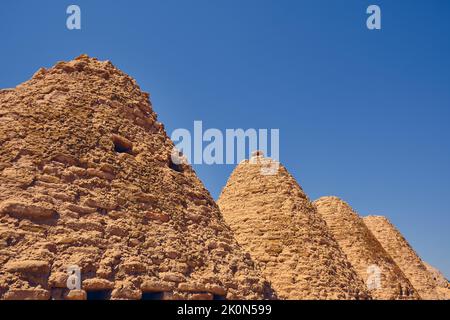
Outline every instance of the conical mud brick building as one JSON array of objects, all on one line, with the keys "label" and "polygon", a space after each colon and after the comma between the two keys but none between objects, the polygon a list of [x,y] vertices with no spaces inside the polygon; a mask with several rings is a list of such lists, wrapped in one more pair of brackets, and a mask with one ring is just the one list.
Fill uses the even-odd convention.
[{"label": "conical mud brick building", "polygon": [[359,278],[335,240],[329,232],[325,223],[317,213],[314,207],[296,181],[283,166],[273,162],[276,171],[270,173],[271,161],[263,156],[261,152],[256,152],[250,161],[246,160],[237,166],[228,181],[219,198],[218,203],[226,221],[235,233],[239,243],[250,253],[253,259],[259,262],[264,274],[271,283],[280,298],[291,299],[365,299],[367,295],[363,281]]},{"label": "conical mud brick building", "polygon": [[444,298],[448,300],[450,299],[450,284],[449,282],[441,272],[437,269],[429,264],[425,262],[424,263],[424,264],[431,275],[432,279],[436,281],[437,285],[437,290],[442,296],[442,298]]},{"label": "conical mud brick building", "polygon": [[[375,299],[419,299],[418,295],[409,281],[400,269],[363,222],[362,218],[344,201],[336,197],[322,197],[314,202],[317,208],[318,212],[326,222],[331,232],[346,255],[359,276],[363,279],[370,290],[371,296]],[[378,280],[378,284],[373,282]]]},{"label": "conical mud brick building", "polygon": [[[61,62],[49,70],[41,69],[28,81],[13,89],[0,90],[0,299],[186,299],[241,298],[254,299],[271,298],[271,291],[248,255],[241,250],[210,195],[189,166],[174,164],[171,160],[172,144],[151,107],[148,94],[141,92],[134,80],[109,63],[81,56],[72,62]],[[68,270],[72,265],[69,281],[75,286],[78,270],[81,277],[81,288],[67,288]]]},{"label": "conical mud brick building", "polygon": [[370,216],[362,218],[369,229],[400,268],[423,299],[441,299],[446,298],[440,294],[437,289],[437,284],[427,269],[424,263],[397,229],[391,224],[387,218],[380,216]]}]

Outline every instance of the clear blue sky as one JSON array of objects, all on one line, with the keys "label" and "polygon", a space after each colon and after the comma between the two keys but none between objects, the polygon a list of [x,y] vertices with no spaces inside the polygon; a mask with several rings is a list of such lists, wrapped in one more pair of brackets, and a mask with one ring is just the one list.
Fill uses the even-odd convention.
[{"label": "clear blue sky", "polygon": [[[280,128],[281,159],[312,199],[325,195],[337,195],[346,200],[362,215],[375,214],[386,215],[393,221],[423,258],[450,276],[450,165],[450,1],[444,0],[367,0],[291,1],[284,0],[100,1],[38,1],[2,0],[0,7],[0,36],[1,42],[0,87],[12,87],[28,79],[41,66],[50,67],[58,60],[69,60],[82,53],[110,60],[125,72],[136,78],[142,89],[151,93],[154,106],[169,133],[176,128],[192,128],[194,120],[202,120],[206,128]],[[203,166],[194,169],[216,199],[234,166]],[[365,27],[366,7],[376,3],[382,8],[382,31],[370,31]],[[66,7],[73,2],[82,8],[82,31],[66,30]]]}]

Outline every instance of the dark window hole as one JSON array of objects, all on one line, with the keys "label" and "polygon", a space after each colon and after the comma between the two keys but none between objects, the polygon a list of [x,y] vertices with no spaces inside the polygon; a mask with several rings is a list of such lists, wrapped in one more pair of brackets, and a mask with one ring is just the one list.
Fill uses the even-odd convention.
[{"label": "dark window hole", "polygon": [[214,293],[213,298],[213,300],[226,300],[226,298],[225,297],[220,295],[215,295]]},{"label": "dark window hole", "polygon": [[87,300],[110,300],[111,296],[111,290],[100,290],[96,291],[87,291]]},{"label": "dark window hole", "polygon": [[113,135],[112,138],[112,139],[114,146],[114,150],[119,153],[125,153],[132,154],[132,150],[133,146],[132,142],[125,138],[121,136],[117,135]]},{"label": "dark window hole", "polygon": [[7,246],[11,246],[15,244],[15,239],[11,237],[8,237],[6,240],[6,242]]},{"label": "dark window hole", "polygon": [[183,168],[181,164],[177,164],[172,161],[172,159],[170,159],[169,162],[169,168],[177,172],[183,172]]},{"label": "dark window hole", "polygon": [[163,298],[164,293],[162,292],[145,292],[141,294],[143,295],[142,296],[141,300],[162,300]]}]

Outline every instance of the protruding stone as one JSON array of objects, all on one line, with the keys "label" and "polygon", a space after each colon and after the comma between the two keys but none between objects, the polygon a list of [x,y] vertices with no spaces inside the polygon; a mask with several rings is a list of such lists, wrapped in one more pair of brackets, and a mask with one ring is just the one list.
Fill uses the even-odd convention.
[{"label": "protruding stone", "polygon": [[51,295],[49,291],[47,290],[37,288],[33,288],[31,289],[11,289],[7,292],[5,294],[3,298],[5,300],[49,300]]},{"label": "protruding stone", "polygon": [[18,218],[26,218],[39,220],[42,219],[49,219],[57,217],[57,212],[53,209],[45,205],[31,204],[23,202],[12,200],[8,200],[0,203],[0,213],[7,214],[13,217]]},{"label": "protruding stone", "polygon": [[206,285],[206,289],[205,291],[212,293],[219,296],[226,296],[227,292],[226,289],[218,285],[212,284],[208,284]]},{"label": "protruding stone", "polygon": [[66,300],[86,300],[87,298],[87,294],[85,290],[70,290],[65,297]]},{"label": "protruding stone", "polygon": [[134,287],[134,285],[130,282],[124,282],[117,284],[111,295],[112,299],[121,300],[140,300],[142,296],[142,292],[138,289]]},{"label": "protruding stone", "polygon": [[161,274],[160,275],[164,281],[175,282],[177,282],[176,283],[185,281],[185,276],[179,273],[167,272],[169,273],[165,273]]},{"label": "protruding stone", "polygon": [[198,293],[190,295],[189,299],[192,300],[213,300],[213,295],[210,293]]},{"label": "protruding stone", "polygon": [[157,221],[164,223],[169,221],[170,220],[170,216],[167,214],[160,212],[154,212],[150,211],[146,213],[146,215],[147,217],[152,220]]},{"label": "protruding stone", "polygon": [[89,279],[85,279],[82,284],[83,289],[86,290],[91,291],[108,290],[112,290],[114,287],[114,283],[108,280],[99,278],[93,278]]},{"label": "protruding stone", "polygon": [[96,177],[107,180],[112,180],[116,177],[113,174],[92,168],[88,168],[86,171],[86,174],[91,177]]},{"label": "protruding stone", "polygon": [[50,287],[55,288],[66,288],[67,286],[68,273],[64,272],[52,272],[49,278],[48,282]]},{"label": "protruding stone", "polygon": [[97,211],[96,208],[89,207],[77,205],[75,204],[70,203],[66,205],[66,209],[83,215],[91,214],[96,212]]},{"label": "protruding stone", "polygon": [[50,271],[50,267],[48,262],[46,261],[30,260],[24,260],[20,261],[9,262],[5,265],[5,269],[10,272],[15,272],[25,274],[27,273],[43,275],[48,274]]},{"label": "protruding stone", "polygon": [[180,283],[177,288],[178,291],[187,292],[193,292],[191,293],[207,291],[206,287],[204,284],[196,283]]},{"label": "protruding stone", "polygon": [[128,274],[139,273],[145,273],[147,269],[145,265],[141,262],[137,261],[126,261],[128,262],[123,263],[121,267],[121,270]]},{"label": "protruding stone", "polygon": [[171,291],[175,288],[175,284],[173,282],[169,282],[157,280],[144,280],[141,286],[141,290],[144,292],[160,292]]}]

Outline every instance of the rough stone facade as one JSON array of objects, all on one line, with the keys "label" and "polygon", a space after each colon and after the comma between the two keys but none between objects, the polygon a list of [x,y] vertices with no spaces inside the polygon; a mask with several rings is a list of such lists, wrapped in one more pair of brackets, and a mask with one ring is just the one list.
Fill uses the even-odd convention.
[{"label": "rough stone facade", "polygon": [[336,197],[322,197],[314,202],[317,208],[318,212],[326,222],[331,232],[355,269],[360,277],[370,286],[367,282],[371,280],[371,266],[376,265],[380,271],[380,284],[379,288],[373,287],[370,293],[374,299],[392,300],[395,299],[419,299],[419,296],[409,281],[400,269],[363,222],[362,218],[344,201]]},{"label": "rough stone facade", "polygon": [[381,244],[386,251],[393,259],[407,277],[422,298],[427,300],[442,299],[446,298],[438,292],[436,282],[432,277],[421,259],[398,230],[390,223],[388,219],[382,216],[369,216],[362,218],[365,224]]},{"label": "rough stone facade", "polygon": [[429,264],[425,262],[423,263],[431,275],[432,279],[436,281],[437,285],[437,290],[446,300],[450,299],[450,284],[449,282],[443,274],[437,269]]},{"label": "rough stone facade", "polygon": [[[116,299],[160,298],[165,299],[260,299],[273,297],[271,288],[256,269],[249,255],[242,251],[223,219],[219,209],[190,166],[174,164],[171,160],[173,145],[152,109],[148,94],[142,92],[134,80],[114,67],[109,61],[102,62],[84,55],[72,61],[59,63],[50,69],[41,69],[28,81],[15,88],[0,90],[0,299],[82,299],[97,297]],[[81,268],[82,289],[69,291],[66,286],[67,267],[74,264]]]},{"label": "rough stone facade", "polygon": [[[239,243],[250,253],[253,259],[259,262],[264,274],[271,283],[280,298],[287,299],[367,299],[368,295],[364,283],[358,276],[328,229],[325,222],[317,213],[313,205],[295,180],[281,164],[271,161],[258,152],[249,160],[244,161],[236,167],[221,194],[218,203],[226,221],[235,233]],[[266,169],[272,166],[278,170],[272,175]]]}]

